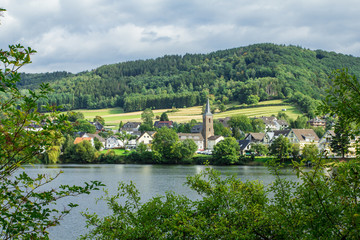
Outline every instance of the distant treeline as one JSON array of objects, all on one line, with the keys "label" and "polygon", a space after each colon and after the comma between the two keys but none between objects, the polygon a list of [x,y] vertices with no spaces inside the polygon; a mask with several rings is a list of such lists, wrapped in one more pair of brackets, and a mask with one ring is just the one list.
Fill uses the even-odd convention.
[{"label": "distant treeline", "polygon": [[[142,110],[149,107],[157,108],[186,107],[203,104],[208,94],[214,95],[215,100],[225,104],[230,101],[237,101],[241,104],[247,102],[250,95],[258,96],[260,100],[279,99],[290,99],[297,101],[293,96],[305,96],[304,101],[321,99],[326,88],[330,87],[329,76],[333,70],[345,67],[349,69],[350,73],[360,76],[360,58],[319,50],[314,51],[295,46],[274,45],[269,43],[218,51],[208,54],[187,54],[183,56],[175,55],[154,59],[133,61],[102,66],[92,71],[73,74],[63,72],[40,74],[23,74],[19,87],[34,89],[41,82],[47,82],[56,90],[48,97],[50,99],[39,102],[39,106],[47,102],[51,104],[64,105],[64,110],[77,109],[87,109],[113,107],[123,107],[125,111]],[[301,107],[306,114],[309,110],[305,107]],[[298,106],[304,105],[300,100]]]}]

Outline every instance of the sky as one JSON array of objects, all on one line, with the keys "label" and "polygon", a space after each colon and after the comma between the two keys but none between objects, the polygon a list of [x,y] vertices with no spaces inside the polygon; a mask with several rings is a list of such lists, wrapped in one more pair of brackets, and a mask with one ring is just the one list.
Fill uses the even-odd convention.
[{"label": "sky", "polygon": [[32,58],[33,63],[24,67],[21,71],[32,73],[63,71],[75,73],[91,70],[103,65],[135,60],[161,57],[165,55],[183,55],[187,53],[206,53],[259,43],[271,43],[301,46],[308,49],[321,49],[360,57],[360,0],[190,0],[0,0],[0,7],[7,10],[0,19],[0,49],[7,49],[8,45],[20,43],[25,46],[29,46],[38,51]]}]

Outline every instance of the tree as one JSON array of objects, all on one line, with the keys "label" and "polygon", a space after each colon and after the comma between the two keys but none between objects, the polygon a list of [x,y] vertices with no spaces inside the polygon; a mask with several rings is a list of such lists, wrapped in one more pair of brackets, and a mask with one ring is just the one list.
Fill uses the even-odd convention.
[{"label": "tree", "polygon": [[340,69],[333,71],[331,78],[334,86],[327,90],[327,94],[325,99],[319,108],[323,113],[330,113],[331,117],[334,114],[344,121],[348,122],[354,122],[358,124],[360,123],[360,85],[359,81],[355,75],[350,75],[347,69]]},{"label": "tree", "polygon": [[154,139],[152,143],[152,150],[154,154],[154,156],[160,164],[161,163],[174,163],[178,160],[176,156],[174,158],[174,150],[177,145],[177,143],[179,140],[177,133],[173,130],[169,128],[165,127],[163,127],[155,134]]},{"label": "tree", "polygon": [[264,121],[261,119],[252,119],[251,122],[253,130],[253,132],[264,132],[266,127]]},{"label": "tree", "polygon": [[291,145],[288,139],[282,135],[280,135],[280,136],[276,138],[270,146],[270,154],[278,157],[279,160],[282,160],[289,155],[291,149]]},{"label": "tree", "polygon": [[230,129],[225,127],[224,126],[223,124],[219,122],[220,121],[216,119],[213,121],[214,133],[216,135],[228,137],[232,136],[230,135],[232,134]]},{"label": "tree", "polygon": [[298,159],[300,156],[300,144],[298,143],[294,143],[292,144],[291,145],[291,149],[290,153],[292,156],[294,161],[298,160]]},{"label": "tree", "polygon": [[95,122],[98,121],[100,124],[104,126],[105,125],[105,121],[103,117],[99,116],[94,116],[96,117],[92,120]]},{"label": "tree", "polygon": [[143,133],[143,132],[148,131],[152,131],[154,130],[154,126],[152,124],[148,123],[141,123],[139,129],[139,131]]},{"label": "tree", "polygon": [[302,157],[307,160],[316,159],[319,153],[318,147],[314,144],[306,144],[303,148],[302,153]]},{"label": "tree", "polygon": [[233,132],[237,129],[242,131],[243,132],[249,132],[253,131],[253,126],[252,128],[251,120],[245,115],[238,115],[231,117],[228,123],[233,130]]},{"label": "tree", "polygon": [[120,120],[119,127],[119,132],[120,130],[124,125],[125,124],[121,121]]},{"label": "tree", "polygon": [[222,102],[219,106],[220,113],[221,112],[225,112],[226,111],[226,107]]},{"label": "tree", "polygon": [[175,155],[178,160],[177,161],[177,163],[190,163],[193,156],[198,148],[198,147],[194,141],[195,140],[189,139],[185,139],[184,141],[179,141],[174,147],[173,149],[174,157]]},{"label": "tree", "polygon": [[214,146],[213,155],[213,160],[215,164],[224,165],[229,165],[237,163],[240,149],[239,145],[234,137],[227,137]]},{"label": "tree", "polygon": [[251,150],[255,152],[255,154],[262,156],[266,156],[268,154],[269,150],[267,146],[261,143],[255,143],[251,145]]},{"label": "tree", "polygon": [[160,121],[169,121],[169,120],[168,116],[166,112],[163,112],[160,117]]},{"label": "tree", "polygon": [[344,158],[345,156],[349,151],[350,142],[350,138],[353,138],[352,134],[351,123],[348,122],[342,119],[339,119],[335,125],[335,136],[333,136],[331,140],[330,145],[332,152],[339,154]]},{"label": "tree", "polygon": [[[99,182],[94,182],[83,187],[62,185],[55,189],[47,187],[47,184],[57,178],[59,174],[52,177],[47,177],[41,174],[33,178],[18,170],[22,164],[30,163],[42,153],[52,147],[54,141],[62,137],[61,131],[65,131],[70,126],[64,114],[59,114],[54,107],[47,106],[49,113],[45,115],[38,112],[38,100],[46,98],[51,89],[48,84],[41,84],[38,91],[20,91],[17,86],[21,77],[18,71],[21,67],[31,62],[31,55],[36,52],[30,48],[26,48],[18,44],[9,46],[9,50],[0,50],[0,58],[3,68],[0,68],[0,94],[6,97],[0,97],[0,107],[1,111],[0,122],[0,205],[1,209],[0,214],[1,223],[0,230],[1,239],[33,239],[48,238],[47,228],[59,224],[60,219],[77,205],[70,203],[63,209],[58,209],[53,205],[59,199],[84,193],[88,194],[93,189],[97,189]],[[44,130],[37,132],[25,129],[30,124],[42,125]]]},{"label": "tree", "polygon": [[146,109],[142,112],[141,117],[143,121],[144,124],[147,124],[152,126],[153,124],[153,119],[154,115],[151,109],[148,108]]},{"label": "tree", "polygon": [[298,129],[302,129],[306,128],[308,119],[306,116],[298,116],[296,120],[292,121],[290,121],[290,127],[293,128]]},{"label": "tree", "polygon": [[103,145],[97,137],[94,137],[94,146],[97,151],[99,151],[103,148],[105,147]]},{"label": "tree", "polygon": [[74,124],[73,127],[74,131],[89,133],[94,134],[96,131],[96,127],[86,120],[82,119],[78,119]]},{"label": "tree", "polygon": [[259,96],[255,95],[250,95],[246,98],[246,102],[245,103],[249,105],[257,104],[259,102],[260,98]]},{"label": "tree", "polygon": [[340,163],[336,164],[337,170],[334,175],[319,157],[314,163],[315,167],[309,170],[296,162],[293,170],[298,178],[292,181],[283,177],[287,172],[279,167],[273,160],[269,162],[270,170],[274,175],[274,182],[269,186],[265,186],[259,181],[243,181],[235,176],[221,176],[219,172],[209,167],[197,174],[187,177],[186,185],[192,190],[196,191],[202,198],[193,201],[185,196],[169,191],[163,196],[157,196],[145,201],[140,198],[140,194],[132,181],[128,184],[121,182],[118,188],[118,193],[112,196],[106,192],[103,198],[112,212],[107,216],[99,216],[94,213],[88,212],[84,214],[87,219],[87,227],[92,230],[81,239],[359,239],[360,231],[358,227],[359,216],[358,201],[360,194],[358,173],[360,169],[359,161]]},{"label": "tree", "polygon": [[83,119],[85,118],[83,113],[81,112],[77,112],[69,111],[71,112],[67,112],[68,120],[71,122],[75,122],[79,119]]}]

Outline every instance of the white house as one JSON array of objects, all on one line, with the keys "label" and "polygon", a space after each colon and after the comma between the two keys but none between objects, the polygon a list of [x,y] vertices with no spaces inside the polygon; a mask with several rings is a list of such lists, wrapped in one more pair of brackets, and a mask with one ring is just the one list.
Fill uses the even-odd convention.
[{"label": "white house", "polygon": [[204,139],[202,135],[203,134],[197,133],[178,133],[179,139],[180,141],[184,141],[186,139],[191,139],[195,142],[198,147],[198,150],[204,150]]},{"label": "white house", "polygon": [[114,136],[112,136],[106,139],[105,148],[108,149],[124,147],[124,143],[116,137]]},{"label": "white house", "polygon": [[225,139],[223,136],[212,136],[208,138],[208,149],[212,151],[213,149],[214,151],[214,146],[221,141]]}]

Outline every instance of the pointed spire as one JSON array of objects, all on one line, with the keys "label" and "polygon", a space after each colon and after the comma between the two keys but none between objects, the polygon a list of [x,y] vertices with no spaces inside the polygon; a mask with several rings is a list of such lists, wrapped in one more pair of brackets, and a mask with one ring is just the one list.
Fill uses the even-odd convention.
[{"label": "pointed spire", "polygon": [[208,97],[207,102],[204,115],[212,115],[210,108],[209,98]]}]

